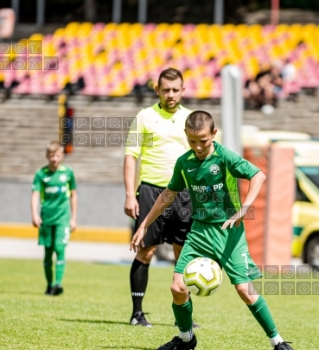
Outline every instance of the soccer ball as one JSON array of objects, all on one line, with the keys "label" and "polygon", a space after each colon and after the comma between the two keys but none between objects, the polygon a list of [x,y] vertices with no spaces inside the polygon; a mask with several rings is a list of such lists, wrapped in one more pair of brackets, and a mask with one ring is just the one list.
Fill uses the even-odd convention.
[{"label": "soccer ball", "polygon": [[198,257],[188,263],[184,270],[183,275],[184,282],[189,292],[195,295],[200,296],[207,296],[211,295],[216,292],[222,283],[223,277],[222,270],[217,262],[209,258],[202,257]]}]

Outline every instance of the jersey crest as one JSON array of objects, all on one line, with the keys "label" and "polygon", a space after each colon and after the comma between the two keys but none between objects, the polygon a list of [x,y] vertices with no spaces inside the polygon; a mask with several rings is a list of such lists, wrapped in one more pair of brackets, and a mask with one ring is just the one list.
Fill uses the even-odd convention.
[{"label": "jersey crest", "polygon": [[220,171],[220,167],[216,164],[212,164],[214,165],[211,165],[209,170],[212,175],[217,175]]},{"label": "jersey crest", "polygon": [[66,174],[62,174],[59,176],[59,180],[62,182],[66,182],[68,179],[67,175]]}]

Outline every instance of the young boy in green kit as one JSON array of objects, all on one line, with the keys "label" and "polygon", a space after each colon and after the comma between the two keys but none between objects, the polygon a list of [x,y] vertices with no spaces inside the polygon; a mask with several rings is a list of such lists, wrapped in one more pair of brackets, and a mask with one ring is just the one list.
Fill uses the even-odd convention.
[{"label": "young boy in green kit", "polygon": [[[175,165],[173,176],[168,186],[159,197],[132,239],[130,248],[137,252],[143,244],[143,238],[149,225],[171,204],[177,193],[188,187],[193,209],[192,215],[193,223],[175,267],[173,282],[171,288],[173,299],[173,310],[180,334],[167,343],[159,347],[158,350],[194,350],[197,344],[197,340],[192,328],[192,301],[183,280],[183,271],[188,262],[197,257],[208,257],[218,262],[226,272],[240,297],[245,303],[266,334],[274,350],[294,350],[281,337],[278,332],[265,300],[253,289],[252,280],[262,277],[261,273],[250,256],[245,235],[243,220],[248,210],[256,198],[265,179],[263,172],[243,158],[213,140],[216,133],[213,117],[205,111],[194,111],[188,117],[185,124],[185,130],[191,150],[179,157]],[[240,202],[237,184],[237,178],[243,178],[251,181],[244,203]]]},{"label": "young boy in green kit", "polygon": [[[39,228],[39,245],[45,246],[44,267],[45,275],[47,283],[46,295],[58,295],[63,293],[62,282],[65,269],[65,248],[68,242],[70,236],[70,232],[76,228],[77,202],[76,184],[73,170],[61,164],[64,157],[64,151],[62,146],[56,141],[51,141],[47,147],[46,154],[49,164],[36,171],[32,188],[31,204],[32,222],[34,226]],[[53,283],[53,279],[52,260],[54,251],[56,253],[55,276],[55,283]],[[41,203],[41,210],[39,216],[38,211],[40,201]]]}]

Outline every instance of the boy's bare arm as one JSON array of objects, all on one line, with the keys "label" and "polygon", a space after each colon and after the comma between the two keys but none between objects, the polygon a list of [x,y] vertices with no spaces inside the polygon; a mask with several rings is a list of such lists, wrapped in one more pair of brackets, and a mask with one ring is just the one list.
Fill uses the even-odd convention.
[{"label": "boy's bare arm", "polygon": [[143,247],[143,238],[146,233],[147,229],[161,214],[168,206],[172,204],[177,194],[177,192],[172,191],[166,188],[160,195],[157,199],[149,213],[139,227],[132,239],[130,246],[130,250],[134,250],[135,252],[139,250],[140,243]]},{"label": "boy's bare arm", "polygon": [[76,227],[77,215],[77,194],[76,190],[71,190],[70,202],[71,208],[71,219],[70,221],[71,231],[74,231]]},{"label": "boy's bare arm", "polygon": [[250,207],[257,197],[264,182],[266,178],[265,174],[261,171],[260,171],[252,177],[250,181],[249,189],[246,196],[245,200],[243,203],[242,207],[247,209]]},{"label": "boy's bare arm", "polygon": [[242,221],[246,214],[249,208],[253,203],[257,197],[264,182],[266,178],[265,174],[261,171],[260,171],[252,177],[250,181],[249,189],[246,196],[245,200],[242,205],[242,206],[239,211],[235,214],[222,225],[222,229],[226,229],[229,225],[232,228],[234,224],[237,228],[238,227],[241,221]]},{"label": "boy's bare arm", "polygon": [[34,226],[39,228],[41,225],[42,221],[38,213],[39,202],[40,196],[39,191],[33,191],[31,195],[31,207],[32,223]]}]

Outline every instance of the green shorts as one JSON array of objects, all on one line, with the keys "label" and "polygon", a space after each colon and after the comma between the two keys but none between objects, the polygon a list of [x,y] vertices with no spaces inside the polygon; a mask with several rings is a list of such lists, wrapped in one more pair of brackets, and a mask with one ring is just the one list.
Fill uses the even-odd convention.
[{"label": "green shorts", "polygon": [[210,224],[194,221],[191,230],[188,234],[179,258],[175,267],[175,272],[182,274],[186,265],[192,260],[198,257],[207,257],[217,261],[227,274],[230,279],[231,283],[235,285],[248,282],[255,279],[262,277],[262,274],[250,256],[246,239],[244,227],[243,223],[237,228],[235,227],[224,230],[221,229],[222,224]]},{"label": "green shorts", "polygon": [[48,225],[42,224],[39,230],[39,239],[38,241],[39,245],[42,245],[48,248],[52,247],[55,248],[59,246],[63,246],[67,245],[68,242],[70,237],[70,227],[69,222],[65,223],[64,223],[56,225]]}]

